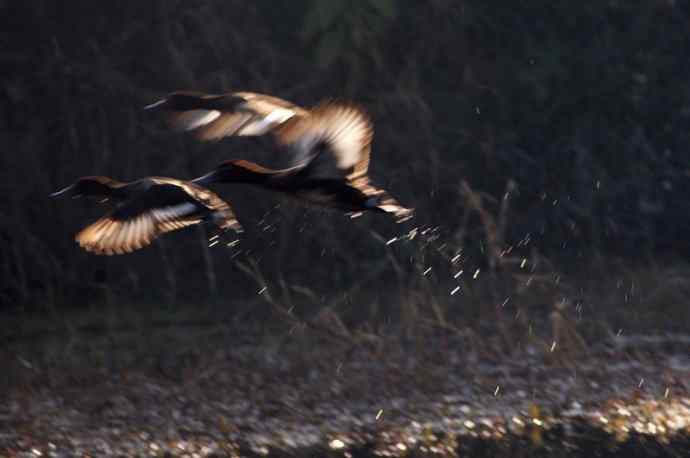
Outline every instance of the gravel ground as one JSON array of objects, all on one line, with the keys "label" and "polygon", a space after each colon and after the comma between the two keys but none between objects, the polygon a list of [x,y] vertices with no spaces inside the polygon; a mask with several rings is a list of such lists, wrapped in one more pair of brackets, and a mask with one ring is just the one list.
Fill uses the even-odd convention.
[{"label": "gravel ground", "polygon": [[[528,345],[511,355],[468,352],[459,337],[427,337],[411,342],[383,338],[355,345],[289,335],[275,340],[247,339],[212,341],[191,350],[152,351],[134,360],[110,355],[109,364],[91,363],[82,355],[70,364],[45,361],[18,343],[1,355],[13,377],[8,377],[0,405],[0,456],[280,456],[409,456],[413,455],[480,456],[508,455],[517,456],[590,456],[593,450],[603,456],[690,456],[690,418],[690,349],[686,336],[623,336],[580,354]],[[75,353],[88,344],[74,344]]]}]

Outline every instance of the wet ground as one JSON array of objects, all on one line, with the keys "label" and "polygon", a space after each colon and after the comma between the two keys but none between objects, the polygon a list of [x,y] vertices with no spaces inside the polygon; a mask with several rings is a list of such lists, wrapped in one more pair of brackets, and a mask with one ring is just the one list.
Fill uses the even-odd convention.
[{"label": "wet ground", "polygon": [[[685,336],[620,336],[576,353],[550,345],[529,344],[518,346],[511,355],[468,349],[467,339],[456,336],[437,336],[402,340],[398,337],[360,338],[355,345],[328,339],[289,335],[278,338],[229,338],[219,341],[192,334],[189,347],[154,336],[147,351],[118,350],[125,344],[112,338],[107,345],[94,339],[42,344],[40,352],[25,343],[13,342],[1,356],[7,369],[0,401],[0,456],[339,456],[350,458],[376,456],[459,456],[464,457],[519,456],[605,457],[690,456],[690,340]],[[61,356],[44,357],[48,347]]]}]

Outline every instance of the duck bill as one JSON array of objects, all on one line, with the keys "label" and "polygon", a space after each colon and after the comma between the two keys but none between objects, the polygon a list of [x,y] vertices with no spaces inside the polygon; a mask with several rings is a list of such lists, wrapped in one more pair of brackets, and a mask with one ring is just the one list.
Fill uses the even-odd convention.
[{"label": "duck bill", "polygon": [[208,173],[200,177],[191,180],[192,183],[199,184],[203,186],[205,186],[216,181],[217,181],[217,177],[218,175],[217,171],[213,171]]},{"label": "duck bill", "polygon": [[157,101],[148,105],[144,106],[143,110],[148,110],[156,108],[166,103],[167,101],[167,99],[164,99]]},{"label": "duck bill", "polygon": [[[68,195],[72,194],[74,189],[74,185],[70,185],[60,190],[50,194],[49,195],[50,198],[55,198],[60,197],[64,195]],[[72,197],[76,197],[78,196],[74,196]]]}]

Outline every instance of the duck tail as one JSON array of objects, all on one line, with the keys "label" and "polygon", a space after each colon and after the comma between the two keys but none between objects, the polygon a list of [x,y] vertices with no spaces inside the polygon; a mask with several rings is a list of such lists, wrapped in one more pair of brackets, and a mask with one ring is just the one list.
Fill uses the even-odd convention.
[{"label": "duck tail", "polygon": [[243,228],[232,211],[228,209],[223,211],[216,212],[213,217],[214,222],[218,227],[220,231],[225,232],[232,229],[236,233],[243,233]]},{"label": "duck tail", "polygon": [[378,205],[377,207],[380,211],[391,214],[395,219],[397,223],[401,223],[410,219],[414,216],[414,209],[412,208],[403,207],[403,206],[393,199],[391,199]]},{"label": "duck tail", "polygon": [[402,206],[397,200],[383,191],[380,192],[382,193],[377,196],[370,198],[367,203],[367,207],[374,211],[389,214],[394,217],[397,223],[400,223],[408,220],[412,218],[414,213],[414,209]]}]

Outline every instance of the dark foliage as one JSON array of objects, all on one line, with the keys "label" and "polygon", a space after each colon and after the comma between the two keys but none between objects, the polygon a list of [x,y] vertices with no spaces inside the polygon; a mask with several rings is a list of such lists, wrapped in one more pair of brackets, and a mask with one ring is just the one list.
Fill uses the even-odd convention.
[{"label": "dark foliage", "polygon": [[[281,297],[307,297],[316,304],[330,304],[332,293],[366,292],[381,308],[394,301],[377,284],[416,285],[419,265],[434,265],[427,245],[412,243],[388,246],[382,242],[414,227],[437,227],[436,251],[453,254],[462,249],[477,268],[492,263],[491,249],[502,250],[529,239],[524,256],[539,254],[566,270],[574,259],[619,255],[632,262],[673,254],[689,255],[690,207],[690,58],[690,5],[685,1],[550,2],[341,0],[306,1],[170,0],[99,2],[0,2],[0,145],[0,302],[12,307],[123,300],[142,302],[164,299],[190,302],[252,298],[263,283],[283,293]],[[118,258],[95,257],[79,250],[71,236],[102,212],[87,205],[52,201],[46,196],[82,175],[102,174],[126,181],[152,174],[190,179],[226,159],[247,157],[276,167],[282,164],[264,139],[234,139],[206,146],[170,132],[141,107],[176,88],[207,91],[246,90],[267,92],[307,106],[329,96],[354,99],[367,107],[377,123],[371,175],[404,203],[418,209],[416,219],[402,227],[371,215],[350,222],[338,214],[303,209],[251,188],[227,187],[216,189],[232,202],[247,233],[237,248],[209,248],[203,231],[172,234],[145,251]],[[513,181],[509,208],[499,222],[504,194]],[[491,218],[498,224],[498,238],[491,236]],[[481,195],[478,207],[467,203]]]}]

